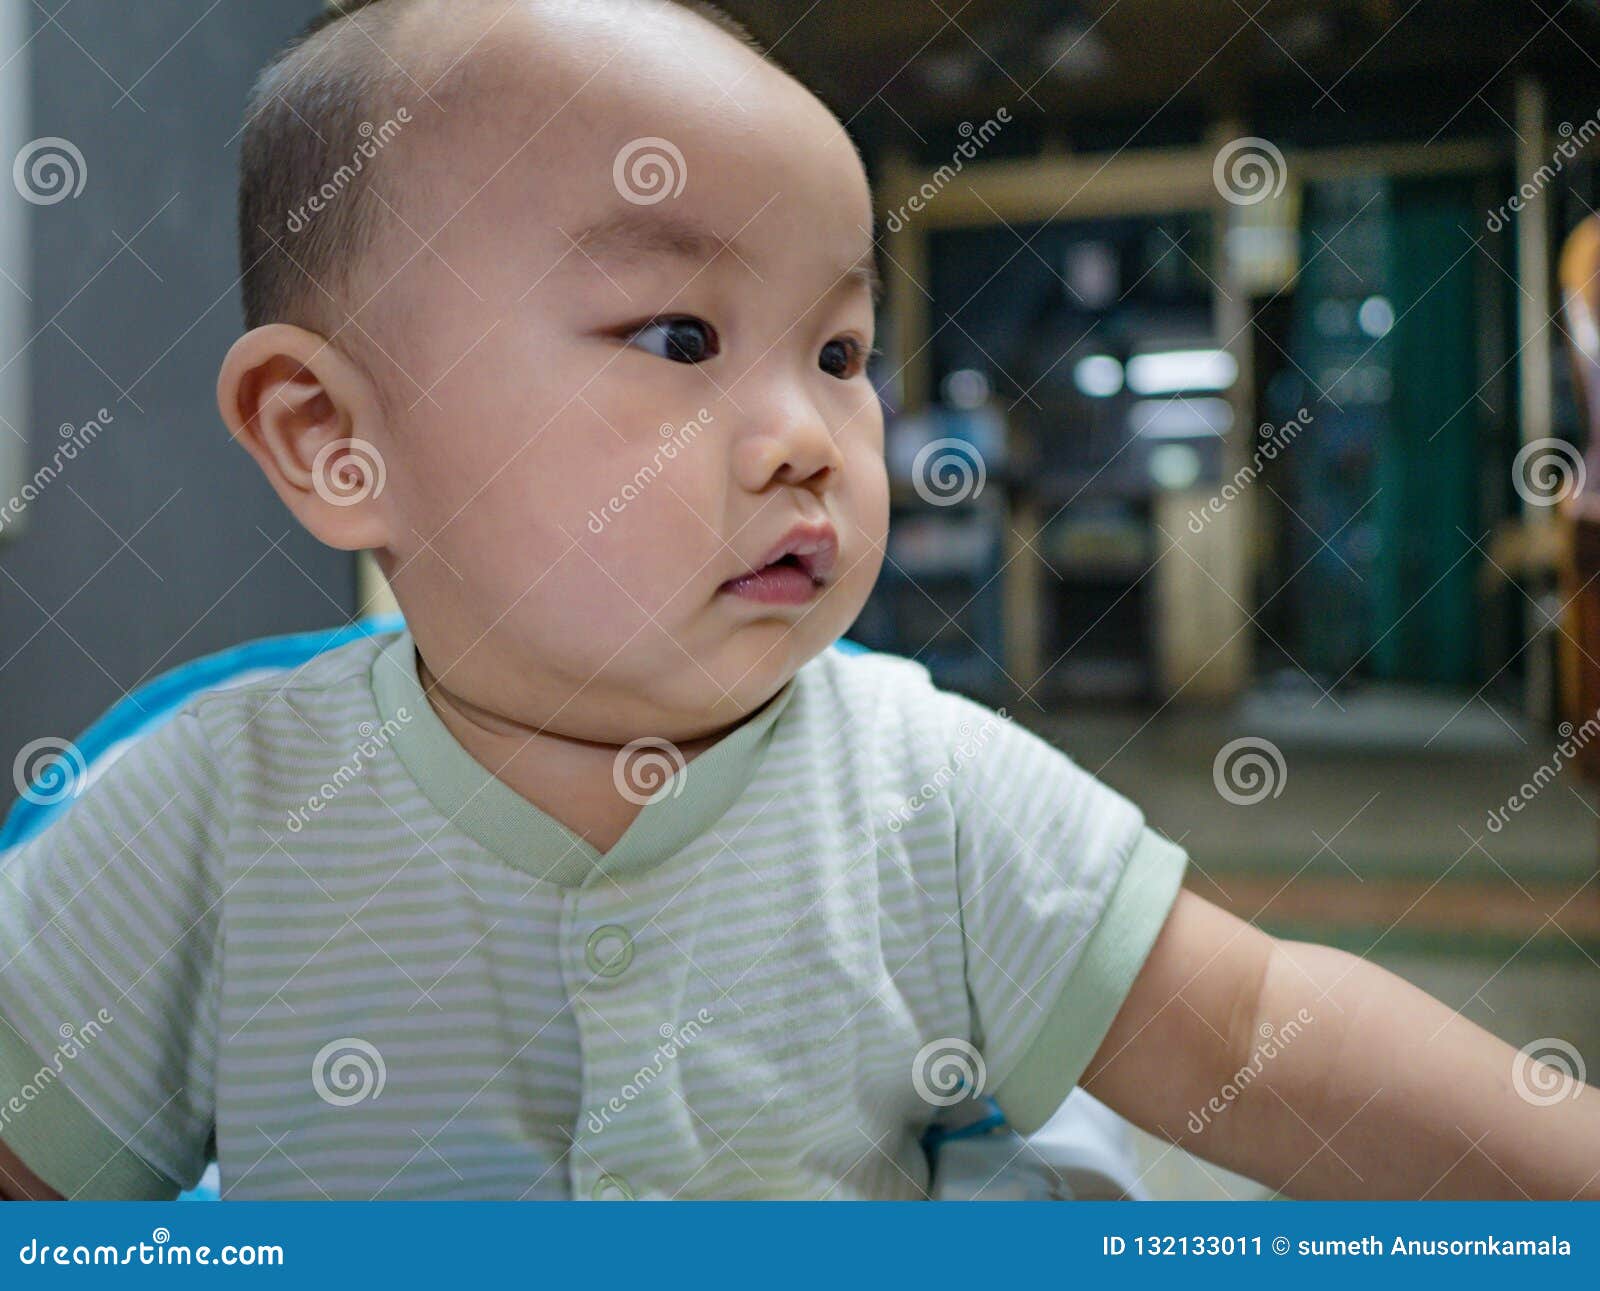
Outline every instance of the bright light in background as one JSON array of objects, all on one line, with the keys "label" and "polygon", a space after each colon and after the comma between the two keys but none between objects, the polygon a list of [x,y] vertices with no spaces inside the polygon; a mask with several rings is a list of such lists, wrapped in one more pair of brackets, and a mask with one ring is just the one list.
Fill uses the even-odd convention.
[{"label": "bright light in background", "polygon": [[1116,358],[1106,355],[1092,355],[1079,360],[1074,369],[1074,381],[1080,392],[1090,397],[1111,397],[1122,389],[1124,381],[1124,368]]},{"label": "bright light in background", "polygon": [[1219,397],[1140,400],[1129,410],[1128,427],[1131,432],[1146,438],[1165,439],[1195,438],[1223,434],[1233,425],[1234,415],[1231,405]]},{"label": "bright light in background", "polygon": [[1228,351],[1214,349],[1160,351],[1136,356],[1127,363],[1127,384],[1135,393],[1147,395],[1168,394],[1188,391],[1223,390],[1231,386],[1237,378],[1238,369],[1236,359]]},{"label": "bright light in background", "polygon": [[980,407],[987,402],[991,392],[989,380],[984,373],[976,369],[967,368],[952,372],[945,378],[943,389],[946,402],[957,408],[970,410]]},{"label": "bright light in background", "polygon": [[1158,486],[1170,490],[1182,490],[1190,487],[1198,480],[1201,469],[1200,457],[1192,447],[1178,443],[1168,443],[1154,450],[1149,458],[1149,470],[1152,478]]},{"label": "bright light in background", "polygon": [[1394,327],[1395,317],[1393,307],[1388,299],[1378,294],[1364,300],[1359,308],[1358,317],[1358,325],[1367,336],[1377,339],[1385,335]]}]

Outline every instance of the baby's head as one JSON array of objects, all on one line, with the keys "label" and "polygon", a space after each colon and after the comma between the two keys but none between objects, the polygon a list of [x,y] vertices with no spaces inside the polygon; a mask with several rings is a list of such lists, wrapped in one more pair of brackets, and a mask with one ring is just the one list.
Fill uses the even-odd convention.
[{"label": "baby's head", "polygon": [[[831,112],[723,19],[670,0],[345,0],[350,13],[299,42],[262,77],[244,140],[240,210],[247,332],[229,352],[218,383],[222,415],[301,523],[332,547],[374,550],[431,670],[452,694],[494,716],[587,740],[694,739],[725,727],[759,705],[853,622],[878,575],[888,519],[880,405],[864,368],[874,340],[873,212],[856,148]],[[804,553],[747,579],[793,537]]]}]

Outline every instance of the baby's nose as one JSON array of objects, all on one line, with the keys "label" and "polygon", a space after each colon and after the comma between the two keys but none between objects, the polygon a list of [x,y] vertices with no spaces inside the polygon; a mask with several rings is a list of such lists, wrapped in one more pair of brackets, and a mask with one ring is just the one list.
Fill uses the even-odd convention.
[{"label": "baby's nose", "polygon": [[741,484],[757,493],[775,483],[806,487],[819,491],[832,486],[843,464],[835,438],[829,426],[808,402],[789,406],[783,413],[769,418],[763,426],[744,438],[739,447]]}]

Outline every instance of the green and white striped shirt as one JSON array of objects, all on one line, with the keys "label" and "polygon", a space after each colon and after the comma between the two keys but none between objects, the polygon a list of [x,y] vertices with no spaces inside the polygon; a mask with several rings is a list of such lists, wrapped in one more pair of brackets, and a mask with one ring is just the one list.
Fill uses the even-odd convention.
[{"label": "green and white striped shirt", "polygon": [[0,1137],[55,1190],[79,1198],[164,1198],[193,1185],[214,1158],[224,1198],[920,1198],[931,1184],[919,1137],[964,1076],[966,1091],[993,1095],[1018,1130],[1036,1129],[1063,1103],[1106,1032],[1167,915],[1183,874],[1185,854],[1147,829],[1137,809],[1006,717],[934,686],[923,666],[897,657],[824,652],[747,721],[662,784],[615,847],[603,855],[492,776],[451,737],[418,687],[414,642],[405,631],[348,644],[292,672],[198,698],[110,766],[55,825],[0,865]]}]

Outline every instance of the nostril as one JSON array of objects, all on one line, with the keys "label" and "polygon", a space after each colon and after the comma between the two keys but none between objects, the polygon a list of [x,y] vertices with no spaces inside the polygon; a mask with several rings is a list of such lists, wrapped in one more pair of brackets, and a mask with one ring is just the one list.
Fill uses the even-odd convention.
[{"label": "nostril", "polygon": [[809,472],[789,468],[795,477],[794,482],[802,485],[815,487],[830,482],[834,473],[834,467],[823,465]]}]

